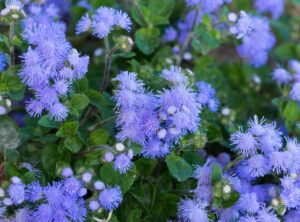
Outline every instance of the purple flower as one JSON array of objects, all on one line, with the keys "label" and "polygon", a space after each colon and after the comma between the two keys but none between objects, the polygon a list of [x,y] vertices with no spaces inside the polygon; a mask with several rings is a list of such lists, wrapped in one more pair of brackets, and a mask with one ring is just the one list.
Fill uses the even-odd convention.
[{"label": "purple flower", "polygon": [[241,210],[246,212],[253,213],[257,213],[259,211],[260,205],[257,199],[257,197],[255,193],[245,193],[244,195],[243,193],[238,201],[238,205]]},{"label": "purple flower", "polygon": [[0,72],[4,71],[7,66],[7,59],[5,54],[1,52],[0,53]]},{"label": "purple flower", "polygon": [[230,139],[232,144],[232,145],[236,146],[232,149],[240,154],[247,157],[253,155],[257,153],[257,148],[258,144],[254,136],[249,132],[242,132],[240,128],[240,131],[236,132],[232,134]]},{"label": "purple flower", "polygon": [[248,15],[245,11],[242,11],[241,10],[239,19],[238,19],[236,24],[230,28],[231,35],[232,34],[238,36],[235,38],[240,39],[249,34],[253,29],[253,24],[252,17]]},{"label": "purple flower", "polygon": [[277,68],[273,71],[272,76],[273,74],[273,80],[274,80],[279,84],[286,84],[290,82],[291,78],[291,74],[286,70],[282,68]]},{"label": "purple flower", "polygon": [[277,19],[282,15],[284,11],[284,7],[285,1],[283,0],[255,0],[254,6],[256,9],[258,11],[262,13],[271,13],[273,18],[273,19]]},{"label": "purple flower", "polygon": [[165,30],[164,34],[164,38],[167,42],[171,42],[175,40],[176,40],[177,36],[177,32],[175,28],[171,26],[166,29]]},{"label": "purple flower", "polygon": [[298,101],[300,101],[300,82],[296,82],[298,83],[294,83],[292,86],[292,90],[291,88],[290,95],[291,99]]},{"label": "purple flower", "polygon": [[114,163],[114,169],[119,171],[120,173],[124,173],[128,171],[131,167],[133,163],[132,162],[131,160],[126,154],[122,153],[117,156],[116,157]]},{"label": "purple flower", "polygon": [[36,182],[34,182],[30,184],[26,187],[26,195],[25,193],[26,200],[28,200],[32,202],[35,202],[39,200],[43,197],[43,189],[40,184],[41,183],[34,181]]},{"label": "purple flower", "polygon": [[88,14],[85,14],[79,21],[76,26],[76,33],[77,35],[88,31],[90,30],[92,23],[92,22]]},{"label": "purple flower", "polygon": [[183,201],[182,199],[178,206],[178,218],[183,221],[196,222],[209,222],[208,216],[206,211],[205,209],[208,205],[209,204],[205,202],[200,200],[194,199],[196,200],[188,199],[184,199]]},{"label": "purple flower", "polygon": [[23,183],[19,183],[17,184],[11,184],[8,189],[8,193],[12,201],[15,205],[18,205],[22,203],[25,199],[25,185]]},{"label": "purple flower", "polygon": [[161,77],[162,77],[167,80],[174,84],[186,84],[188,79],[187,78],[182,72],[183,72],[181,68],[176,66],[172,66],[168,69],[166,69],[162,70]]},{"label": "purple flower", "polygon": [[73,171],[70,167],[66,167],[62,169],[61,175],[64,177],[69,177],[73,175]]},{"label": "purple flower", "polygon": [[72,196],[73,196],[77,195],[82,187],[82,185],[79,180],[74,177],[68,177],[63,180],[63,190]]},{"label": "purple flower", "polygon": [[99,201],[101,205],[105,210],[110,211],[117,208],[119,206],[123,199],[121,191],[119,186],[114,186],[116,187],[108,187],[101,191],[99,195]]},{"label": "purple flower", "polygon": [[214,88],[209,84],[203,81],[201,82],[197,82],[196,85],[198,89],[197,100],[202,106],[207,106],[211,112],[216,112],[219,106],[219,101],[217,97],[216,96],[216,92]]}]

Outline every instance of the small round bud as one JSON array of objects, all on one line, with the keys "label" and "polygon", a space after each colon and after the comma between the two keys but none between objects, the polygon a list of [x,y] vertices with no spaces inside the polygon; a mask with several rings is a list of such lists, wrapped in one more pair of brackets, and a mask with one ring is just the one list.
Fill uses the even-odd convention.
[{"label": "small round bud", "polygon": [[11,199],[9,198],[4,198],[3,200],[3,204],[6,206],[11,206],[13,203]]},{"label": "small round bud", "polygon": [[22,183],[21,179],[15,176],[11,178],[12,183],[17,184],[21,184]]},{"label": "small round bud", "polygon": [[186,113],[189,114],[190,112],[190,111],[187,106],[183,105],[185,106],[182,106],[182,110]]},{"label": "small round bud", "polygon": [[6,99],[5,102],[6,105],[9,109],[11,106],[11,100],[10,99]]},{"label": "small round bud", "polygon": [[97,211],[100,207],[100,205],[98,201],[95,200],[91,200],[93,201],[90,201],[89,205],[89,209],[92,211]]},{"label": "small round bud", "polygon": [[83,172],[82,179],[85,183],[90,183],[92,179],[92,174],[89,172],[85,172],[84,174]]},{"label": "small round bud", "polygon": [[237,19],[237,15],[235,13],[231,12],[232,13],[229,13],[227,17],[228,19],[228,21],[233,22],[235,22]]},{"label": "small round bud", "polygon": [[62,169],[61,175],[66,178],[67,177],[69,177],[73,175],[73,172],[71,168],[70,167],[66,167]]},{"label": "small round bud", "polygon": [[177,109],[175,106],[170,106],[167,110],[168,114],[172,115],[175,114],[175,113]]},{"label": "small round bud", "polygon": [[6,108],[4,106],[0,106],[0,115],[5,115],[7,112]]},{"label": "small round bud", "polygon": [[171,127],[169,130],[170,134],[175,135],[177,135],[181,132],[175,127]]},{"label": "small round bud", "polygon": [[0,188],[0,197],[4,197],[5,196],[5,192],[3,188]]},{"label": "small round bud", "polygon": [[85,196],[87,193],[87,189],[84,187],[80,189],[78,195],[81,197]]},{"label": "small round bud", "polygon": [[290,177],[294,180],[297,180],[298,178],[298,177],[297,173],[291,173]]},{"label": "small round bud", "polygon": [[128,154],[127,154],[130,159],[132,159],[134,155],[134,153],[132,149],[129,149],[128,152]]},{"label": "small round bud", "polygon": [[115,146],[116,150],[120,152],[124,151],[125,147],[122,143],[117,143]]},{"label": "small round bud", "polygon": [[102,181],[98,181],[94,182],[94,187],[96,190],[100,190],[104,189],[105,185]]},{"label": "small round bud", "polygon": [[273,199],[272,199],[271,203],[273,207],[278,207],[279,203],[279,201],[275,198]]},{"label": "small round bud", "polygon": [[232,26],[229,28],[229,32],[233,35],[237,34],[238,32],[238,30],[236,26]]},{"label": "small round bud", "polygon": [[122,50],[127,52],[131,51],[134,43],[132,39],[132,38],[122,35],[124,36],[118,36],[120,37],[116,38],[116,42]]},{"label": "small round bud", "polygon": [[166,129],[162,129],[158,130],[157,134],[159,139],[164,139],[166,137],[167,133]]},{"label": "small round bud", "polygon": [[228,107],[224,107],[221,111],[221,114],[224,116],[229,116],[231,111]]},{"label": "small round bud", "polygon": [[103,49],[101,48],[97,48],[94,52],[94,56],[96,57],[100,57],[103,53]]},{"label": "small round bud", "polygon": [[191,53],[189,52],[185,52],[183,56],[183,59],[187,61],[191,61],[193,57]]},{"label": "small round bud", "polygon": [[165,60],[167,64],[172,65],[173,64],[173,60],[169,58],[168,58]]},{"label": "small round bud", "polygon": [[274,198],[275,197],[277,196],[277,192],[275,187],[273,186],[269,188],[268,191],[269,196]]},{"label": "small round bud", "polygon": [[159,113],[159,118],[164,121],[167,120],[167,115],[164,113]]},{"label": "small round bud", "polygon": [[106,154],[105,152],[104,159],[106,162],[112,162],[114,159],[114,154],[110,152],[107,152]]},{"label": "small round bud", "polygon": [[229,194],[231,191],[231,187],[229,185],[225,185],[223,188],[223,193],[225,194]]},{"label": "small round bud", "polygon": [[256,83],[258,85],[262,84],[261,83],[261,79],[258,75],[254,75],[252,78],[255,84]]}]

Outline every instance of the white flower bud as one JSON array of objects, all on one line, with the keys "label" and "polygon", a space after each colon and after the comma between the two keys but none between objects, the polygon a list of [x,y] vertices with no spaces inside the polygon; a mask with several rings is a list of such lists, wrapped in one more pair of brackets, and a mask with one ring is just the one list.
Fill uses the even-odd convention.
[{"label": "white flower bud", "polygon": [[16,184],[20,184],[22,182],[21,179],[15,176],[11,178],[12,183]]},{"label": "white flower bud", "polygon": [[11,206],[13,203],[11,199],[9,198],[4,198],[3,200],[3,204],[7,206]]},{"label": "white flower bud", "polygon": [[5,100],[6,106],[10,108],[11,106],[11,100],[9,99],[7,99]]},{"label": "white flower bud", "polygon": [[185,52],[183,56],[183,59],[187,61],[193,60],[192,59],[193,57],[191,53],[189,52]]},{"label": "white flower bud", "polygon": [[5,196],[5,192],[3,188],[0,188],[0,197],[4,197]]},{"label": "white flower bud", "polygon": [[228,107],[224,107],[221,112],[223,116],[229,116],[231,111]]},{"label": "white flower bud", "polygon": [[277,207],[279,205],[279,201],[275,198],[273,199],[272,199],[271,203],[273,207]]},{"label": "white flower bud", "polygon": [[0,115],[5,115],[7,111],[5,107],[4,106],[0,106]]},{"label": "white flower bud", "polygon": [[167,110],[168,114],[172,115],[176,112],[177,108],[174,106],[170,106]]},{"label": "white flower bud", "polygon": [[167,120],[167,115],[164,113],[159,113],[159,118],[164,121]]},{"label": "white flower bud", "polygon": [[292,179],[297,180],[298,176],[297,173],[292,173],[290,176]]},{"label": "white flower bud", "polygon": [[235,22],[237,19],[237,15],[234,13],[232,12],[228,14],[228,17],[227,17],[230,22]]},{"label": "white flower bud", "polygon": [[190,112],[190,111],[187,106],[183,105],[185,106],[182,106],[182,110],[186,113],[189,114]]},{"label": "white flower bud", "polygon": [[178,129],[175,127],[171,127],[169,130],[169,132],[173,135],[178,135],[180,133]]},{"label": "white flower bud", "polygon": [[162,129],[158,130],[157,134],[159,139],[164,139],[166,137],[167,133],[166,129]]},{"label": "white flower bud", "polygon": [[115,146],[116,150],[120,152],[124,151],[125,147],[122,143],[117,143]]},{"label": "white flower bud", "polygon": [[225,185],[223,188],[223,193],[225,194],[229,194],[231,191],[231,187],[229,185]]},{"label": "white flower bud", "polygon": [[97,190],[101,190],[104,189],[105,185],[102,181],[96,181],[94,184],[94,188]]}]

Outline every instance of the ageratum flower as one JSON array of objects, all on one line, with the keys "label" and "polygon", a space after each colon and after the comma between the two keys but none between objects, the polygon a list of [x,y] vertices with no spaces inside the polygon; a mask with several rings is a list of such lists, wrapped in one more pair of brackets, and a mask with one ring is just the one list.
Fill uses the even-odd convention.
[{"label": "ageratum flower", "polygon": [[11,184],[8,189],[8,193],[13,203],[13,204],[18,205],[22,203],[25,199],[25,185],[22,183],[18,183],[16,184]]},{"label": "ageratum flower", "polygon": [[267,63],[268,59],[268,54],[275,44],[276,40],[270,28],[269,22],[268,22],[267,18],[256,17],[252,16],[253,26],[253,30],[247,35],[243,37],[243,40],[241,45],[236,48],[240,56],[248,62],[255,67],[259,67]]},{"label": "ageratum flower", "polygon": [[273,81],[274,80],[279,84],[286,84],[290,82],[292,77],[290,73],[286,70],[283,68],[277,68],[275,69],[274,70],[272,74],[273,77]]},{"label": "ageratum flower", "polygon": [[283,14],[284,10],[284,8],[285,0],[255,0],[254,5],[254,6],[256,9],[258,11],[262,13],[269,13],[272,15],[273,19],[277,19]]},{"label": "ageratum flower", "polygon": [[208,203],[207,202],[195,199],[184,199],[183,201],[182,199],[178,206],[178,218],[183,221],[194,222],[209,222],[209,221],[206,209],[205,209],[208,205]]},{"label": "ageratum flower", "polygon": [[88,14],[84,15],[77,24],[76,27],[76,34],[78,34],[89,31],[91,29],[93,34],[99,38],[102,39],[108,35],[113,29],[116,26],[126,30],[126,31],[130,31],[132,23],[127,13],[107,7],[101,7],[96,10],[96,11],[92,18],[92,20]]},{"label": "ageratum flower", "polygon": [[257,196],[255,193],[244,193],[246,194],[242,194],[237,204],[238,204],[239,208],[243,211],[251,213],[257,213],[259,211],[260,205],[258,201]]},{"label": "ageratum flower", "polygon": [[5,54],[1,52],[0,53],[0,72],[4,71],[7,66],[7,59]]},{"label": "ageratum flower", "polygon": [[249,34],[253,29],[253,22],[252,17],[248,15],[245,11],[241,11],[240,14],[240,16],[235,25],[230,27],[230,33],[236,35],[236,38],[239,39],[240,39]]},{"label": "ageratum flower", "polygon": [[119,186],[114,186],[116,187],[107,187],[99,193],[99,200],[101,207],[108,211],[111,211],[117,208],[122,201],[123,199],[121,191]]},{"label": "ageratum flower", "polygon": [[53,23],[40,24],[36,23],[25,26],[23,33],[23,37],[27,40],[30,45],[27,52],[21,57],[23,61],[22,68],[19,74],[22,80],[30,89],[34,91],[35,98],[28,101],[26,105],[26,109],[29,114],[34,117],[38,117],[41,116],[43,111],[48,111],[51,118],[60,121],[66,119],[68,112],[68,108],[60,102],[60,97],[67,95],[71,85],[74,80],[82,78],[87,71],[89,60],[89,56],[80,56],[76,49],[72,49],[70,44],[66,39],[64,31],[59,24]]},{"label": "ageratum flower", "polygon": [[211,112],[216,112],[219,107],[219,101],[216,95],[216,91],[215,90],[211,85],[207,83],[202,81],[203,82],[197,82],[196,85],[198,89],[197,100],[204,108],[206,105]]}]

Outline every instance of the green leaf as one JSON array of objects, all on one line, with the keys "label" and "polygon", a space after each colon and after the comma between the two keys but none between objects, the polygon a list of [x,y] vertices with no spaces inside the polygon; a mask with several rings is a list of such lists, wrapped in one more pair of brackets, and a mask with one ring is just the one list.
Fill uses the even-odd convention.
[{"label": "green leaf", "polygon": [[142,28],[135,32],[135,41],[137,46],[140,50],[142,52],[147,55],[148,55],[154,52],[155,50],[159,45],[159,37],[160,33],[159,29],[155,28]]},{"label": "green leaf", "polygon": [[234,191],[231,195],[229,199],[225,201],[222,202],[222,207],[224,208],[228,208],[232,206],[238,201],[240,197],[240,193],[236,191]]},{"label": "green leaf", "polygon": [[[25,92],[25,87],[22,83],[18,75],[18,72],[20,68],[20,65],[15,65],[8,68],[8,69],[0,74],[0,90],[1,92],[5,92],[14,95],[20,93]],[[23,97],[23,96],[24,95],[20,96]]]},{"label": "green leaf", "polygon": [[214,164],[212,169],[211,178],[211,182],[213,185],[220,181],[221,181],[222,177],[222,171],[218,165],[216,164]]},{"label": "green leaf", "polygon": [[298,103],[294,101],[289,101],[285,107],[283,113],[285,120],[286,121],[292,123],[300,119],[300,111]]},{"label": "green leaf", "polygon": [[136,161],[135,162],[136,167],[138,171],[139,172],[146,177],[151,175],[152,172],[157,164],[157,160],[154,160],[141,158]]},{"label": "green leaf", "polygon": [[47,146],[43,148],[42,157],[42,165],[44,169],[49,175],[54,176],[56,172],[56,163],[58,159],[59,155],[58,149],[57,149],[56,145],[52,144],[48,144]]},{"label": "green leaf", "polygon": [[107,104],[104,97],[100,92],[93,90],[89,90],[87,94],[88,97],[92,105],[94,105],[96,107],[100,110],[102,110],[105,106],[106,108]]},{"label": "green leaf", "polygon": [[56,120],[51,119],[49,115],[45,115],[43,116],[42,116],[38,122],[39,124],[40,125],[44,127],[51,128],[59,128],[60,124],[61,126],[60,122],[54,121]]},{"label": "green leaf", "polygon": [[0,149],[2,152],[6,149],[16,149],[21,143],[21,136],[19,127],[13,119],[7,116],[0,116]]},{"label": "green leaf", "polygon": [[127,218],[127,222],[134,222],[139,221],[140,217],[141,219],[142,214],[142,210],[140,209],[134,209],[132,210],[131,210]]},{"label": "green leaf", "polygon": [[75,109],[80,111],[81,110],[85,109],[86,107],[89,103],[89,99],[86,95],[82,94],[76,94],[72,97],[71,102],[71,106]]},{"label": "green leaf", "polygon": [[109,133],[106,130],[102,129],[97,129],[93,131],[92,131],[89,136],[89,144],[93,146],[96,146],[106,144],[106,141],[107,143],[109,137]]},{"label": "green leaf", "polygon": [[168,166],[169,171],[173,177],[177,179],[180,182],[187,180],[192,174],[193,170],[192,166],[182,158],[174,153],[170,153],[166,158],[167,168]]},{"label": "green leaf", "polygon": [[22,41],[17,37],[19,36],[14,36],[12,40],[12,44],[16,46],[21,46],[22,45]]},{"label": "green leaf", "polygon": [[56,136],[61,137],[68,137],[75,136],[78,130],[79,125],[78,121],[67,121],[69,122],[65,122],[59,129],[56,134]]},{"label": "green leaf", "polygon": [[135,168],[136,167],[131,168],[128,172],[124,174],[120,174],[118,171],[114,170],[113,165],[111,164],[105,164],[101,167],[100,172],[100,176],[104,183],[112,185],[118,185],[120,186],[123,193],[125,193],[130,189],[134,182],[137,176],[137,172]]},{"label": "green leaf", "polygon": [[79,138],[77,137],[67,137],[64,142],[65,147],[73,153],[76,153],[80,151],[82,147],[82,144]]}]

